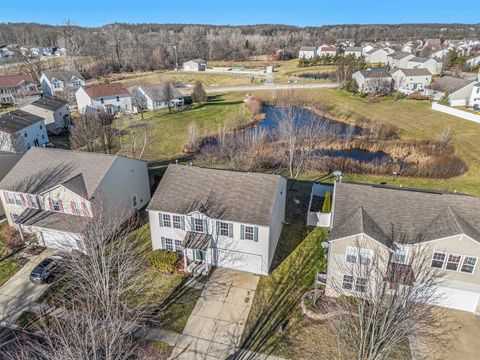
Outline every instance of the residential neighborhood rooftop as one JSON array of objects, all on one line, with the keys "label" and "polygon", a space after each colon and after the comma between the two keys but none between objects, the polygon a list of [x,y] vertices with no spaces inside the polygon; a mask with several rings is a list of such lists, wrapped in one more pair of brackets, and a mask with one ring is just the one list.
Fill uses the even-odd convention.
[{"label": "residential neighborhood rooftop", "polygon": [[401,52],[395,52],[389,55],[389,57],[396,60],[400,60],[410,55],[411,55],[411,53],[405,52],[399,51]]},{"label": "residential neighborhood rooftop", "polygon": [[0,76],[0,88],[16,87],[17,86],[24,82],[30,82],[34,83],[35,82],[32,76],[28,75],[8,75],[6,76]]},{"label": "residential neighborhood rooftop", "polygon": [[147,210],[160,211],[181,214],[187,214],[194,211],[198,211],[212,218],[228,220],[250,224],[270,226],[273,208],[281,176],[261,173],[242,172],[221,170],[170,164],[148,206]]},{"label": "residential neighborhood rooftop", "polygon": [[43,97],[35,101],[30,104],[47,110],[54,111],[55,111],[68,104],[68,102],[64,100],[57,97],[50,96],[44,95]]},{"label": "residential neighborhood rooftop", "polygon": [[427,69],[423,68],[405,69],[395,68],[391,70],[392,74],[398,71],[404,72],[403,73],[407,76],[430,76],[432,75],[430,71]]},{"label": "residential neighborhood rooftop", "polygon": [[431,58],[423,57],[414,57],[408,61],[412,62],[423,63],[429,60],[431,60]]},{"label": "residential neighborhood rooftop", "polygon": [[428,87],[436,91],[447,92],[451,94],[452,93],[470,84],[476,80],[469,80],[448,76],[443,76],[445,77],[438,78],[431,84]]},{"label": "residential neighborhood rooftop", "polygon": [[57,79],[63,82],[67,82],[71,81],[72,78],[75,77],[83,79],[83,77],[78,72],[74,71],[69,71],[63,70],[65,71],[46,71],[44,72],[45,76],[49,79]]},{"label": "residential neighborhood rooftop", "polygon": [[83,86],[84,91],[92,98],[112,96],[125,94],[129,94],[128,90],[123,84],[118,82],[118,83],[103,84],[91,85]]},{"label": "residential neighborhood rooftop", "polygon": [[180,98],[184,96],[170,83],[163,83],[161,84],[151,84],[141,85],[140,87],[144,92],[147,95],[153,100],[158,101],[165,101],[169,98]]},{"label": "residential neighborhood rooftop", "polygon": [[10,133],[14,133],[31,125],[38,122],[43,120],[43,118],[21,110],[15,110],[4,114],[0,116],[0,131],[2,131]]},{"label": "residential neighborhood rooftop", "polygon": [[389,77],[391,76],[389,72],[384,68],[374,68],[370,69],[362,70],[361,73],[365,78],[380,78]]}]

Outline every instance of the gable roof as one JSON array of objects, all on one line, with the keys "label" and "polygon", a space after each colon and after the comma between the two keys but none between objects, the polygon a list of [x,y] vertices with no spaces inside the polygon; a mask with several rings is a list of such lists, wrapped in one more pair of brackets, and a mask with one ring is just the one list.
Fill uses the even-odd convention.
[{"label": "gable roof", "polygon": [[138,87],[152,100],[155,101],[162,101],[167,99],[167,90],[168,92],[167,85],[170,89],[170,98],[183,98],[184,96],[170,83],[164,83],[160,84],[152,84],[142,85]]},{"label": "gable roof", "polygon": [[399,51],[400,52],[395,52],[391,54],[388,55],[388,57],[392,57],[391,58],[396,60],[400,60],[410,55],[412,55],[411,53]]},{"label": "gable roof", "polygon": [[0,116],[0,130],[9,133],[14,133],[20,130],[38,122],[44,120],[44,118],[34,115],[22,110],[15,110],[4,114]]},{"label": "gable roof", "polygon": [[118,82],[114,82],[116,83],[103,84],[91,85],[87,85],[82,87],[89,97],[93,98],[100,97],[115,96],[117,95],[130,94],[123,84]]},{"label": "gable roof", "polygon": [[50,80],[57,79],[63,82],[70,82],[74,76],[75,77],[82,79],[83,81],[84,79],[78,72],[74,71],[45,71],[44,73],[46,77]]},{"label": "gable roof", "polygon": [[206,61],[202,59],[198,58],[199,59],[194,59],[186,61],[187,62],[194,62],[198,64],[202,64],[200,65],[206,64]]},{"label": "gable roof", "polygon": [[414,57],[410,59],[409,62],[423,63],[429,60],[434,60],[434,59],[426,57]]},{"label": "gable roof", "polygon": [[119,156],[68,150],[42,148],[40,147],[32,147],[12,169],[8,174],[0,183],[0,189],[31,193],[41,193],[54,187],[59,185],[63,185],[78,194],[90,199],[113,164]]},{"label": "gable roof", "polygon": [[312,46],[302,46],[299,51],[316,51],[317,49],[316,47]]},{"label": "gable roof", "polygon": [[251,173],[212,169],[171,164],[167,169],[146,210],[155,211],[161,211],[180,214],[187,214],[194,211],[198,211],[212,218],[265,226],[270,225],[276,195],[282,176],[259,173]]},{"label": "gable roof", "polygon": [[392,69],[392,74],[397,72],[398,71],[404,72],[403,73],[404,75],[409,76],[430,76],[432,75],[428,69],[422,68],[407,69],[395,68],[397,69]]},{"label": "gable roof", "polygon": [[372,49],[368,51],[367,50],[367,54],[372,54],[378,51],[383,51],[388,53],[388,51],[382,48],[374,48]]},{"label": "gable roof", "polygon": [[366,78],[387,78],[391,77],[391,74],[384,68],[371,68],[373,69],[368,69],[360,71],[361,74]]},{"label": "gable roof", "polygon": [[436,91],[452,93],[458,91],[464,87],[476,82],[475,80],[469,80],[448,76],[443,76],[445,77],[438,78],[431,84],[427,87]]},{"label": "gable roof", "polygon": [[480,197],[476,197],[460,194],[376,185],[343,182],[335,184],[333,224],[330,236],[331,240],[363,232],[387,246],[392,241],[411,243],[417,243],[462,234],[466,234],[480,243]]},{"label": "gable roof", "polygon": [[8,75],[6,76],[0,76],[0,88],[5,88],[16,87],[20,85],[24,82],[36,83],[32,76],[28,75]]},{"label": "gable roof", "polygon": [[347,47],[346,49],[345,47],[345,52],[349,51],[350,52],[362,52],[363,48],[361,47]]},{"label": "gable roof", "polygon": [[335,46],[331,45],[324,45],[320,46],[318,50],[321,51],[335,51],[338,49]]},{"label": "gable roof", "polygon": [[68,102],[64,100],[57,97],[44,95],[44,96],[37,100],[29,104],[38,107],[48,110],[53,111],[55,111],[68,104]]}]

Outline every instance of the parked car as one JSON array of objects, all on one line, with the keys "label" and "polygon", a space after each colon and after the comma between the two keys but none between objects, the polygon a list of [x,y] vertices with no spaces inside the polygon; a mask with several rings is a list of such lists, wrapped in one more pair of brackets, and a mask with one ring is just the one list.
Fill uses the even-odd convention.
[{"label": "parked car", "polygon": [[42,146],[46,148],[54,148],[55,146],[53,143],[49,142],[46,143],[42,145]]},{"label": "parked car", "polygon": [[62,274],[61,264],[63,259],[63,257],[56,255],[45,258],[39,263],[32,271],[30,275],[30,279],[32,283],[37,284],[50,284],[58,277]]}]

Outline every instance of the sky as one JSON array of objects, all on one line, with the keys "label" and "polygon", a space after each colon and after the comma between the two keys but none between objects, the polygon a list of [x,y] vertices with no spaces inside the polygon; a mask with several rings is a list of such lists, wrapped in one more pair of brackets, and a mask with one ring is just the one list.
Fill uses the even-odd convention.
[{"label": "sky", "polygon": [[333,24],[412,23],[480,23],[480,0],[368,0],[195,0],[170,1],[164,0],[1,0],[0,9],[0,22],[34,22],[58,25],[69,19],[78,25],[94,27],[113,22],[138,23],[183,23],[229,25],[274,23],[302,26],[316,26]]}]

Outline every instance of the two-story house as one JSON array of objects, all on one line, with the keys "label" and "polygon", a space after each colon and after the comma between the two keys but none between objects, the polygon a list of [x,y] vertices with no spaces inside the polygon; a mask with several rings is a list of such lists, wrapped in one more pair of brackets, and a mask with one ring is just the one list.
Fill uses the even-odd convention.
[{"label": "two-story house", "polygon": [[46,126],[44,122],[44,118],[21,110],[14,110],[0,116],[0,151],[4,151],[18,153],[24,153],[32,147],[41,146],[49,142]]},{"label": "two-story house", "polygon": [[55,149],[31,148],[0,183],[1,200],[10,226],[15,226],[23,233],[30,232],[36,235],[40,244],[50,248],[68,250],[83,250],[82,235],[83,231],[95,217],[101,216],[105,224],[119,225],[147,204],[150,199],[150,192],[147,167],[145,162],[116,155],[112,155]]},{"label": "two-story house", "polygon": [[318,55],[317,51],[317,47],[309,46],[304,46],[299,49],[299,58],[307,59],[311,59],[316,57]]},{"label": "two-story house", "polygon": [[41,87],[44,94],[53,95],[60,92],[71,91],[76,92],[80,87],[85,85],[85,80],[78,72],[74,71],[45,71],[41,76],[40,81]]},{"label": "two-story house", "polygon": [[0,76],[0,104],[13,104],[22,99],[32,99],[38,96],[39,92],[40,93],[34,80],[30,75],[8,75],[6,76]]},{"label": "two-story house", "polygon": [[267,174],[238,172],[177,165],[169,165],[147,209],[149,216],[153,249],[162,249],[179,252],[183,255],[186,271],[207,273],[212,266],[223,267],[265,275],[269,273],[270,267],[284,222],[286,195],[286,180],[280,176]]},{"label": "two-story house", "polygon": [[442,70],[442,63],[437,61],[436,59],[424,57],[413,57],[406,62],[405,68],[410,69],[421,68],[429,70],[431,74],[436,75],[440,74]]},{"label": "two-story house", "polygon": [[391,68],[405,68],[407,64],[408,60],[409,60],[415,57],[413,54],[405,52],[399,51],[387,55],[387,65]]},{"label": "two-story house", "polygon": [[131,95],[122,83],[112,83],[106,84],[89,85],[79,88],[75,94],[78,108],[78,110],[81,114],[96,111],[103,111],[109,114],[115,114],[121,112],[133,111]]},{"label": "two-story house", "polygon": [[155,110],[169,107],[172,108],[181,108],[184,104],[184,95],[179,92],[171,83],[164,83],[162,84],[150,84],[142,85],[135,89],[132,94],[132,98],[135,106],[141,105],[144,109]]},{"label": "two-story house", "polygon": [[70,111],[69,112],[68,102],[62,99],[53,96],[43,95],[41,98],[20,108],[21,110],[43,118],[48,132],[54,134],[58,134],[64,130],[68,129],[71,124]]},{"label": "two-story house", "polygon": [[[352,266],[366,266],[374,261],[382,263],[377,267],[385,270],[385,281],[395,276],[395,272],[408,270],[412,275],[409,280],[418,281],[421,277],[418,269],[430,269],[436,275],[431,287],[435,295],[429,299],[429,304],[476,313],[480,313],[480,270],[476,267],[480,256],[480,198],[461,194],[368,184],[336,182],[333,193],[332,215],[329,236],[328,265],[326,287],[326,294],[332,296],[355,293],[359,295],[375,283],[375,279],[369,279],[369,273],[349,272]],[[414,262],[414,256],[423,261],[425,268],[418,266],[418,262]],[[389,287],[398,285],[390,282]]]},{"label": "two-story house", "polygon": [[421,92],[431,83],[432,79],[432,75],[427,69],[419,68],[414,69],[393,69],[391,72],[393,78],[394,84],[394,89],[398,91],[408,95],[413,92]]},{"label": "two-story house", "polygon": [[370,69],[362,70],[356,72],[352,74],[352,78],[356,83],[358,87],[358,91],[362,93],[369,94],[387,94],[391,92],[392,87],[393,79],[390,73],[384,68],[374,68]]}]

